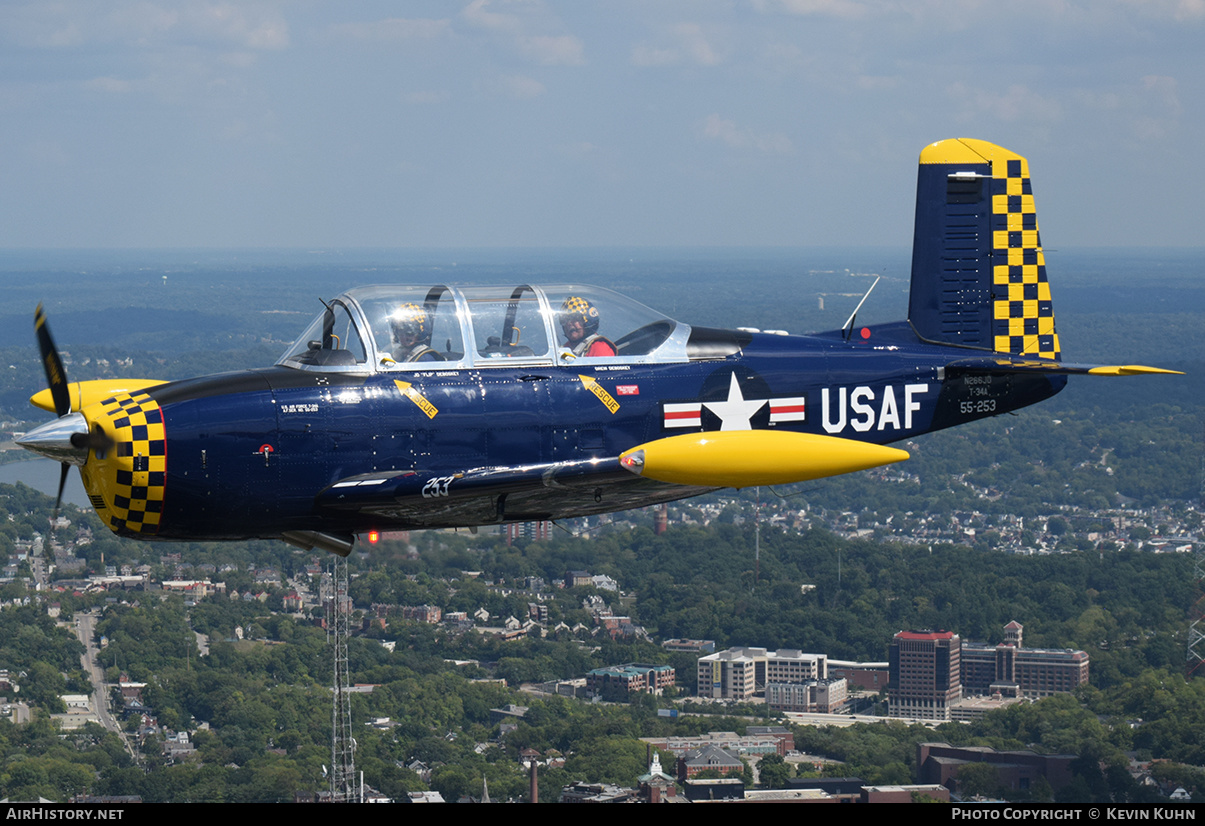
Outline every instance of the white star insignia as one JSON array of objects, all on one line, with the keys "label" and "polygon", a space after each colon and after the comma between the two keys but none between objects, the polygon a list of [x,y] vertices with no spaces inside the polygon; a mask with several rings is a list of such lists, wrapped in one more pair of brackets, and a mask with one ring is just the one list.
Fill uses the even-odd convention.
[{"label": "white star insignia", "polygon": [[751,430],[751,417],[755,414],[766,404],[768,400],[745,400],[735,373],[731,377],[728,396],[725,401],[703,402],[703,405],[721,419],[721,430]]}]

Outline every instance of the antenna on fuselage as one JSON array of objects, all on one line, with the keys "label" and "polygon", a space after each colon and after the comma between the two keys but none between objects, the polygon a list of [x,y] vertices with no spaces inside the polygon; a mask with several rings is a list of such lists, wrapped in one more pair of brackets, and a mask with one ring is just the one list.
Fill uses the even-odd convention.
[{"label": "antenna on fuselage", "polygon": [[873,290],[881,278],[881,276],[876,276],[875,280],[857,305],[849,318],[841,328],[844,334],[843,338],[848,341],[851,337],[855,319],[858,312]]}]

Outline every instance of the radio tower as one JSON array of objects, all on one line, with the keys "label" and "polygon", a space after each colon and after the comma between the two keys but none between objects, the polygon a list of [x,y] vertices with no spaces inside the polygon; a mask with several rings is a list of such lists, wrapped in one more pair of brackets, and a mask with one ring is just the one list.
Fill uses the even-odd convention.
[{"label": "radio tower", "polygon": [[[1194,587],[1193,604],[1189,613],[1189,621],[1186,666],[1186,676],[1190,677],[1205,672],[1205,628],[1205,544],[1197,542],[1194,549],[1194,564],[1193,577]],[[1205,504],[1205,456],[1202,460],[1200,483],[1200,501]]]},{"label": "radio tower", "polygon": [[1194,552],[1194,566],[1193,577],[1196,584],[1194,603],[1190,612],[1190,622],[1188,632],[1186,675],[1190,677],[1202,672],[1202,667],[1205,663],[1205,594],[1203,588],[1205,577],[1205,546],[1198,543]]},{"label": "radio tower", "polygon": [[349,618],[351,607],[348,591],[348,571],[346,558],[334,554],[331,611],[333,638],[334,665],[333,680],[331,800],[335,802],[356,802],[354,756],[355,741],[352,735],[350,703],[348,661]]}]

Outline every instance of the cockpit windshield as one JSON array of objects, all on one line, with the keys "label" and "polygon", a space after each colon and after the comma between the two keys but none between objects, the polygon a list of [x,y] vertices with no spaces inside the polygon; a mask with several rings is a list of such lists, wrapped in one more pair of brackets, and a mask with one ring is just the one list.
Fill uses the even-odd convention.
[{"label": "cockpit windshield", "polygon": [[326,368],[362,368],[368,357],[366,349],[348,305],[342,299],[335,299],[312,322],[300,338],[296,340],[279,363],[295,366],[314,366]]},{"label": "cockpit windshield", "polygon": [[357,300],[362,308],[375,343],[380,368],[391,369],[400,365],[439,362],[461,362],[465,355],[461,316],[455,294],[446,286],[438,285],[431,287],[373,287],[355,291]]},{"label": "cockpit windshield", "polygon": [[277,363],[287,366],[310,369],[362,372],[531,364],[561,364],[684,360],[689,328],[621,295],[596,287],[573,285],[542,287],[529,286],[376,286],[355,289],[329,303]]}]

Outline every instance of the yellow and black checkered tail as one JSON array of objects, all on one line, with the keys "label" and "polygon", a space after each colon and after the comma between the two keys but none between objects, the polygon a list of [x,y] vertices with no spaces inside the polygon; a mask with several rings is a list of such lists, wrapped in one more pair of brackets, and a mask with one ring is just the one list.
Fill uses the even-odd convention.
[{"label": "yellow and black checkered tail", "polygon": [[920,155],[913,254],[909,319],[919,336],[928,341],[1023,356],[1057,360],[1061,356],[1026,158],[990,143],[971,139],[950,139],[927,146]]}]

